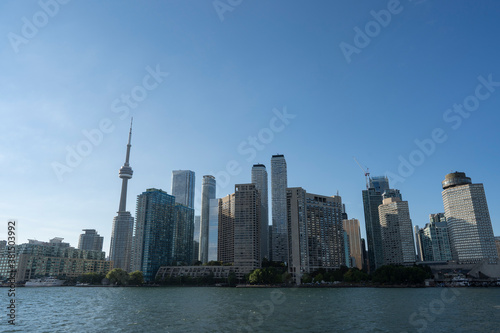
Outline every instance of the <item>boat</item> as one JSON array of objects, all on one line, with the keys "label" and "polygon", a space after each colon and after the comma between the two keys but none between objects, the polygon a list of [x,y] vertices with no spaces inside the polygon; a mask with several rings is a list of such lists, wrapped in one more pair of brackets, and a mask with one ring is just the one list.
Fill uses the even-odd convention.
[{"label": "boat", "polygon": [[460,287],[465,287],[470,285],[469,280],[462,276],[457,276],[453,278],[451,282],[451,286]]},{"label": "boat", "polygon": [[46,278],[31,279],[25,283],[25,287],[46,287],[61,286],[66,281],[64,280],[60,280],[56,278],[52,277],[44,277]]}]

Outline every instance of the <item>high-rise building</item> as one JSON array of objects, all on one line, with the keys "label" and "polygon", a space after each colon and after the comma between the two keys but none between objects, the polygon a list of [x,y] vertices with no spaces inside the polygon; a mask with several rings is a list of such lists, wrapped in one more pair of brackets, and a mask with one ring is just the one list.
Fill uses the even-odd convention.
[{"label": "high-rise building", "polygon": [[209,242],[208,261],[217,261],[218,234],[218,225],[219,221],[218,217],[219,211],[219,199],[210,199],[209,226]]},{"label": "high-rise building", "polygon": [[272,260],[277,261],[286,262],[288,259],[287,214],[287,165],[284,155],[273,155],[271,161],[271,179],[272,201],[272,224],[273,228],[272,253]]},{"label": "high-rise building", "polygon": [[268,219],[269,215],[268,204],[268,176],[265,165],[261,164],[256,164],[252,166],[251,179],[251,183],[255,184],[257,189],[260,193],[261,201],[261,210],[262,208],[261,217],[261,238],[260,242],[261,246],[261,259],[268,258],[269,260],[268,237],[269,223]]},{"label": "high-rise building", "polygon": [[429,218],[430,222],[426,224],[424,228],[420,229],[417,226],[415,227],[416,233],[415,232],[417,247],[417,257],[419,261],[447,261],[452,260],[451,250],[446,219],[444,213],[439,213],[437,214],[431,214]]},{"label": "high-rise building", "polygon": [[366,233],[368,249],[368,263],[370,272],[374,272],[379,267],[383,264],[383,257],[382,242],[378,206],[382,204],[382,194],[389,189],[389,182],[387,177],[370,177],[367,189],[362,191],[364,210]]},{"label": "high-rise building", "polygon": [[233,193],[223,198],[219,199],[218,210],[219,208],[218,219],[219,220],[218,227],[218,237],[217,256],[217,260],[226,263],[234,263],[234,229],[235,207],[235,194]]},{"label": "high-rise building", "polygon": [[497,262],[498,256],[494,241],[494,236],[484,189],[483,184],[472,184],[471,179],[461,172],[454,172],[446,175],[442,185],[443,189],[442,194],[445,211],[452,254],[454,260],[460,263],[472,263],[481,261],[486,259],[490,262]]},{"label": "high-rise building", "polygon": [[190,208],[194,208],[195,182],[195,172],[188,170],[173,170],[172,173],[171,194],[175,197],[176,202],[181,204]]},{"label": "high-rise building", "polygon": [[103,237],[99,235],[95,229],[84,229],[82,230],[86,233],[80,235],[79,239],[78,248],[78,249],[85,250],[98,251],[102,251],[103,243]]},{"label": "high-rise building", "polygon": [[361,241],[362,255],[363,269],[364,271],[368,270],[368,257],[366,249],[366,242],[364,238],[362,238]]},{"label": "high-rise building", "polygon": [[174,228],[174,238],[173,242],[174,244],[173,259],[177,264],[190,265],[192,262],[193,255],[194,217],[194,209],[179,203],[175,203]]},{"label": "high-rise building", "polygon": [[360,224],[359,220],[355,219],[343,219],[343,229],[347,234],[349,242],[349,248],[350,258],[348,258],[349,267],[356,267],[361,270],[363,267],[363,258],[361,244],[361,239]]},{"label": "high-rise building", "polygon": [[343,227],[342,220],[342,202],[339,196],[330,197],[307,193],[303,188],[287,188],[288,245],[289,253],[288,263],[289,271],[294,278],[296,283],[300,285],[300,280],[303,274],[312,272],[320,268],[329,269],[336,269],[346,264]]},{"label": "high-rise building", "polygon": [[216,198],[216,181],[214,176],[208,175],[203,176],[202,187],[201,212],[200,234],[199,249],[199,260],[204,264],[208,262],[209,246],[209,236],[210,204],[210,200]]},{"label": "high-rise building", "polygon": [[240,268],[239,273],[242,274],[248,273],[261,266],[261,255],[260,251],[261,231],[261,202],[260,193],[254,184],[237,184],[235,187],[235,193],[234,200],[235,204],[234,225],[234,265]]},{"label": "high-rise building", "polygon": [[194,227],[193,246],[193,255],[192,262],[194,263],[198,261],[199,261],[199,248],[200,228],[200,221],[201,217],[197,214],[194,219]]},{"label": "high-rise building", "polygon": [[408,201],[403,201],[398,197],[390,196],[383,199],[383,203],[379,207],[379,217],[381,229],[382,242],[383,260],[383,265],[394,264],[400,264],[402,265],[415,263],[416,259],[414,243],[412,223],[410,217],[408,205]]},{"label": "high-rise building", "polygon": [[129,164],[132,128],[132,122],[129,133],[125,163],[119,170],[119,176],[122,180],[122,187],[118,215],[114,217],[110,245],[110,260],[113,261],[113,266],[124,270],[128,272],[130,268],[134,219],[128,211],[126,211],[126,201],[128,180],[132,178],[133,171]]},{"label": "high-rise building", "polygon": [[136,270],[143,271],[144,281],[152,281],[160,266],[167,266],[172,264],[174,255],[175,207],[175,197],[168,194],[161,190],[152,188],[147,190],[138,196],[137,200],[135,229],[133,247],[132,270]]}]

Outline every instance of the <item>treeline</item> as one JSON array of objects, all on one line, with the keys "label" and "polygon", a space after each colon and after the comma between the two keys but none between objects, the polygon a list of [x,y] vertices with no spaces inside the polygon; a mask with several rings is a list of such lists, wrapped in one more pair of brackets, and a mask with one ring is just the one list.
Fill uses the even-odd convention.
[{"label": "treeline", "polygon": [[123,285],[121,286],[128,285],[139,286],[144,284],[143,273],[140,271],[136,271],[129,273],[119,268],[115,268],[110,271],[106,274],[98,273],[87,273],[82,275],[77,278],[77,282],[82,283],[93,285]]},{"label": "treeline", "polygon": [[169,285],[174,286],[210,286],[214,285],[219,284],[230,286],[234,286],[238,283],[236,275],[234,272],[230,272],[227,278],[222,279],[218,278],[215,278],[213,274],[211,274],[201,277],[197,277],[181,276],[175,277],[155,278],[155,284],[167,286]]},{"label": "treeline", "polygon": [[432,272],[429,266],[416,266],[386,265],[380,267],[371,275],[357,268],[348,268],[342,265],[340,269],[329,271],[320,269],[309,274],[304,274],[302,277],[302,283],[340,282],[353,283],[368,283],[372,282],[376,284],[389,285],[414,285],[423,284],[426,279],[432,278]]}]

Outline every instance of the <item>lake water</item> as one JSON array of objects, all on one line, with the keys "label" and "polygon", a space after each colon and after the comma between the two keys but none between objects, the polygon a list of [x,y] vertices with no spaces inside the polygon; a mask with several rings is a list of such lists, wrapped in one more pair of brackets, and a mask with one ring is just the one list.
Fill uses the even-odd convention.
[{"label": "lake water", "polygon": [[5,332],[322,332],[500,332],[500,288],[432,288],[410,289],[360,288],[315,289],[307,288],[203,288],[199,287],[129,288],[57,287],[53,288],[18,288],[16,298],[16,326],[7,325],[7,288],[1,288],[2,316],[0,331]]}]

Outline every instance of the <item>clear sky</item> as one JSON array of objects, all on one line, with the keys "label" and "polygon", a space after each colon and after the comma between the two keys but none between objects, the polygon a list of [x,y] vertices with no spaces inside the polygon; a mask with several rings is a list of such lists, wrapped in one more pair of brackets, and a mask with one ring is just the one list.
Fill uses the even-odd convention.
[{"label": "clear sky", "polygon": [[272,154],[284,153],[288,166],[288,184],[322,195],[341,195],[350,218],[359,218],[365,235],[361,191],[366,187],[363,172],[353,160],[353,156],[374,175],[387,175],[409,203],[413,225],[425,225],[429,214],[443,211],[441,182],[449,171],[464,171],[476,183],[484,183],[495,235],[500,235],[499,178],[500,60],[500,2],[492,0],[476,1],[392,1],[193,0],[175,1],[0,1],[0,171],[0,239],[6,239],[7,219],[18,218],[18,242],[62,237],[76,247],[82,229],[95,228],[105,238],[104,249],[108,254],[112,222],[118,208],[121,184],[117,171],[124,163],[130,116],[134,117],[131,158],[134,177],[129,181],[128,208],[135,217],[136,196],[152,186],[170,192],[172,170],[190,169],[196,172],[196,187],[199,195],[203,174],[214,174],[218,180],[217,198],[234,192],[234,184],[250,182],[251,165],[261,162],[269,168]]}]

